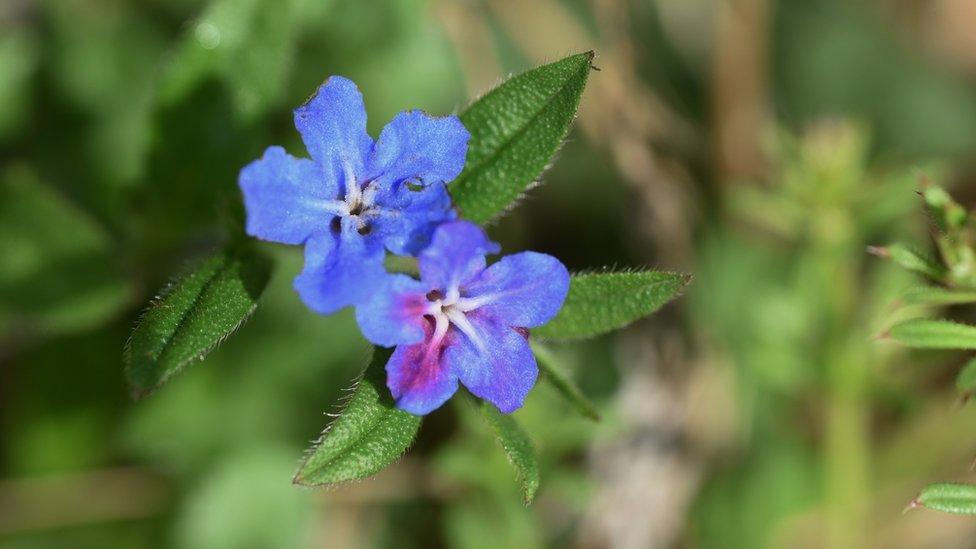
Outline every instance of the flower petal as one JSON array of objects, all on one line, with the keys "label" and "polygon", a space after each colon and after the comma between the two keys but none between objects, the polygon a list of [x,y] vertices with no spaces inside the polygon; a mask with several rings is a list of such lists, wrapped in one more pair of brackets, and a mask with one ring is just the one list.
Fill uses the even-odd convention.
[{"label": "flower petal", "polygon": [[294,112],[295,125],[313,159],[337,178],[347,166],[356,174],[363,175],[365,162],[374,143],[366,131],[366,113],[361,93],[353,82],[341,76],[331,76],[308,101]]},{"label": "flower petal", "polygon": [[505,325],[490,316],[479,315],[477,311],[466,316],[481,338],[481,344],[456,331],[451,332],[452,338],[444,354],[444,360],[464,385],[475,395],[492,403],[503,413],[511,413],[522,406],[527,395],[534,385],[538,374],[537,364],[525,335],[516,329]]},{"label": "flower petal", "polygon": [[451,199],[443,182],[437,182],[420,189],[413,189],[405,185],[400,185],[398,191],[377,197],[377,202],[382,212],[375,222],[375,228],[381,236],[387,248],[394,254],[414,256],[429,245],[434,229],[443,222],[455,219],[456,213],[451,206]]},{"label": "flower petal", "polygon": [[433,331],[432,327],[426,322],[426,340],[422,343],[398,346],[393,353],[386,367],[388,379],[387,384],[398,407],[414,415],[424,415],[438,408],[456,392],[458,384],[457,377],[446,364],[442,357],[442,345],[431,346],[429,339]]},{"label": "flower petal", "polygon": [[374,344],[388,347],[403,344],[415,344],[423,341],[425,336],[425,323],[423,316],[427,309],[429,302],[426,297],[427,288],[425,284],[403,274],[387,275],[384,286],[370,300],[356,307],[356,319],[365,338]]},{"label": "flower petal", "polygon": [[423,184],[438,182],[446,183],[456,178],[464,166],[470,134],[456,116],[433,117],[419,110],[399,112],[383,129],[370,157],[366,173],[368,179],[379,179],[396,187],[405,180]]},{"label": "flower petal", "polygon": [[474,280],[464,286],[470,303],[484,303],[477,310],[484,314],[489,314],[510,326],[531,328],[541,325],[553,318],[562,306],[569,288],[570,276],[564,265],[557,259],[549,255],[533,252],[524,252],[506,256],[486,269]]},{"label": "flower petal", "polygon": [[384,283],[386,274],[383,263],[384,251],[379,241],[358,234],[355,219],[342,217],[340,235],[329,232],[316,235],[307,241],[305,249],[305,265],[302,272],[294,279],[294,287],[307,307],[321,314],[331,314],[346,306],[355,305],[366,302]]},{"label": "flower petal", "polygon": [[458,220],[441,224],[435,229],[430,245],[419,254],[418,264],[422,279],[432,287],[449,291],[480,273],[486,267],[485,255],[496,253],[500,250],[498,244],[490,241],[482,228],[471,222]]},{"label": "flower petal", "polygon": [[327,230],[334,213],[334,205],[330,204],[338,196],[338,189],[334,179],[327,177],[320,167],[310,160],[291,157],[282,147],[272,146],[267,149],[262,157],[243,168],[239,176],[239,185],[243,193],[247,215],[246,230],[249,235],[266,240],[288,244],[301,244],[314,233]]}]

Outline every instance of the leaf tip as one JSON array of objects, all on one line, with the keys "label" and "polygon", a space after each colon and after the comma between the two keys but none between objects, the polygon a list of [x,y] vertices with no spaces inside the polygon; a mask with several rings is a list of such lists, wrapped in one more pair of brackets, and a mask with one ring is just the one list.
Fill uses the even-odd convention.
[{"label": "leaf tip", "polygon": [[598,72],[602,70],[593,63],[597,55],[596,51],[591,49],[591,50],[582,53],[581,55],[585,56],[589,69]]},{"label": "leaf tip", "polygon": [[865,249],[868,253],[877,257],[884,258],[890,258],[891,254],[889,248],[885,246],[876,246],[870,245]]},{"label": "leaf tip", "polygon": [[292,484],[296,486],[305,487],[309,487],[314,486],[308,482],[304,475],[304,463],[301,468],[293,475],[292,480]]},{"label": "leaf tip", "polygon": [[906,505],[902,511],[902,515],[906,514],[910,511],[924,506],[920,500],[920,496],[916,496],[916,497],[910,500]]}]

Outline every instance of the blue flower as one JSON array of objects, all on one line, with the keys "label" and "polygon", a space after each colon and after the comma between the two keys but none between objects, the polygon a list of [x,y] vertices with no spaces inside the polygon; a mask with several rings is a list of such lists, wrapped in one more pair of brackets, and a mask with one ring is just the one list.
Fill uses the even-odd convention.
[{"label": "blue flower", "polygon": [[537,364],[528,343],[528,329],[545,323],[559,311],[569,289],[569,273],[555,257],[535,252],[525,252],[507,256],[486,268],[485,255],[498,253],[500,247],[489,240],[481,228],[467,221],[452,221],[440,225],[434,232],[430,246],[418,255],[421,281],[402,274],[389,275],[385,286],[371,301],[357,308],[356,316],[364,336],[376,345],[397,346],[386,367],[389,387],[398,407],[416,415],[426,414],[437,408],[455,393],[460,382],[475,395],[492,403],[502,412],[509,413],[521,407],[537,376]]},{"label": "blue flower", "polygon": [[361,94],[349,79],[332,76],[307,103],[295,110],[294,121],[312,159],[292,157],[280,147],[270,146],[261,158],[242,169],[239,179],[247,213],[246,229],[249,235],[274,242],[305,245],[305,266],[293,283],[302,300],[312,309],[325,315],[366,300],[385,282],[383,262],[386,250],[399,255],[415,255],[428,244],[432,231],[439,223],[456,218],[445,185],[460,173],[464,165],[469,134],[457,117],[434,118],[416,110],[399,113],[382,131],[375,143],[366,132],[366,114]]}]

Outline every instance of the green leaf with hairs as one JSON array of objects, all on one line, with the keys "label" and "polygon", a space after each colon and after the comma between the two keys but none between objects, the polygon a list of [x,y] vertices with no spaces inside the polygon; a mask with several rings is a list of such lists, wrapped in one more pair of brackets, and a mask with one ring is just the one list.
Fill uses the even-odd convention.
[{"label": "green leaf with hairs", "polygon": [[488,402],[482,402],[481,407],[483,416],[492,428],[508,459],[515,469],[520,484],[524,504],[529,505],[533,500],[540,484],[539,469],[534,447],[527,434],[511,415],[503,414],[496,408]]},{"label": "green leaf with hairs", "polygon": [[940,306],[966,304],[976,303],[976,291],[968,290],[959,290],[936,287],[923,287],[919,288],[914,288],[904,293],[901,299],[901,303],[905,305],[919,305]]},{"label": "green leaf with hairs", "polygon": [[941,187],[933,185],[925,189],[922,193],[926,207],[942,233],[963,227],[968,217],[966,210],[953,199],[950,194]]},{"label": "green leaf with hairs", "polygon": [[386,377],[385,366],[393,350],[376,347],[374,351],[372,360],[353,392],[343,411],[327,429],[309,452],[294,479],[295,484],[310,486],[326,485],[365,478],[375,474],[399,459],[412,443],[419,429],[422,418],[397,408],[385,383]]},{"label": "green leaf with hairs", "polygon": [[902,244],[893,244],[886,247],[869,247],[868,251],[873,254],[883,258],[891,260],[903,268],[907,270],[921,274],[937,281],[943,280],[947,273],[946,267],[914,249]]},{"label": "green leaf with hairs", "polygon": [[513,77],[488,93],[465,110],[459,117],[471,134],[465,169],[450,186],[450,192],[463,217],[479,223],[489,221],[514,202],[541,174],[562,143],[576,114],[581,96],[591,69],[594,52],[587,52],[571,56]]},{"label": "green leaf with hairs", "polygon": [[925,487],[919,495],[909,503],[909,508],[922,507],[954,514],[971,515],[976,514],[976,485],[956,483],[936,483]]},{"label": "green leaf with hairs", "polygon": [[168,286],[144,313],[132,334],[126,349],[126,370],[131,389],[137,398],[149,394],[193,361],[201,359],[238,328],[252,313],[270,278],[271,263],[267,258],[251,250],[239,249],[220,252],[200,262]]},{"label": "green leaf with hairs", "polygon": [[940,349],[976,349],[976,327],[944,320],[913,319],[898,324],[891,328],[888,335],[894,340],[911,348]]},{"label": "green leaf with hairs", "polygon": [[618,329],[653,313],[680,293],[691,280],[690,275],[669,272],[649,271],[593,273],[572,275],[568,296],[562,308],[555,318],[546,324],[532,330],[532,334],[540,338],[554,340],[578,340],[600,335]]}]

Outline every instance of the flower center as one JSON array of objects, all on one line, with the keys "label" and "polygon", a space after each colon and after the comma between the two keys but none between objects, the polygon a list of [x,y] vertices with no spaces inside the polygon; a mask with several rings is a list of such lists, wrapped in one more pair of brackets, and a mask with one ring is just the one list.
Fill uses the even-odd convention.
[{"label": "flower center", "polygon": [[344,176],[346,183],[346,193],[342,199],[333,201],[332,211],[337,216],[332,223],[332,230],[338,233],[341,229],[341,223],[340,218],[350,218],[354,220],[359,234],[365,236],[372,232],[371,220],[377,213],[377,209],[374,204],[377,188],[375,181],[369,181],[363,184],[358,181],[351,167],[347,164],[344,170]]},{"label": "flower center", "polygon": [[429,303],[425,314],[434,318],[435,326],[432,342],[434,346],[438,346],[443,339],[452,324],[472,341],[479,350],[484,351],[485,345],[477,330],[467,318],[466,314],[485,304],[484,300],[477,298],[470,298],[462,297],[459,289],[455,287],[450,289],[445,293],[439,290],[433,290],[426,295]]}]

